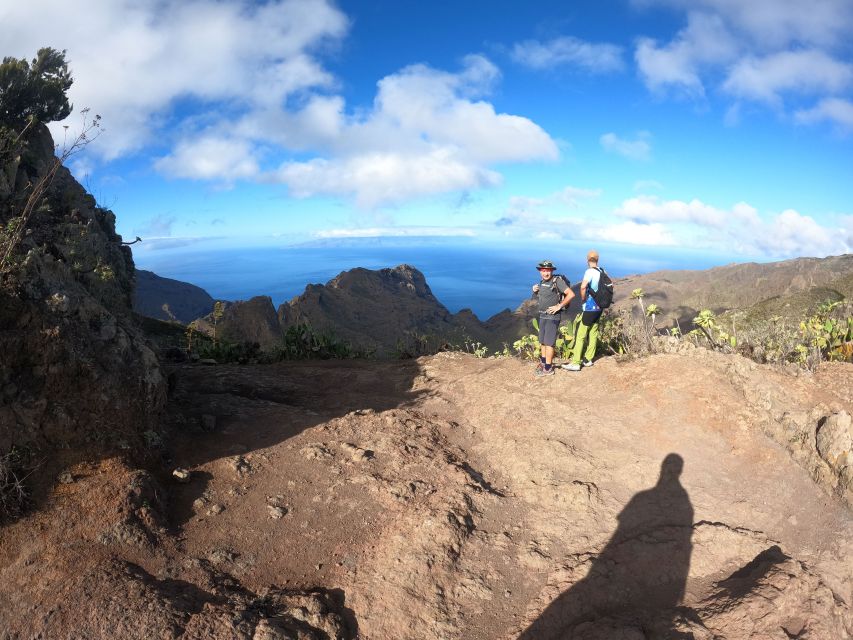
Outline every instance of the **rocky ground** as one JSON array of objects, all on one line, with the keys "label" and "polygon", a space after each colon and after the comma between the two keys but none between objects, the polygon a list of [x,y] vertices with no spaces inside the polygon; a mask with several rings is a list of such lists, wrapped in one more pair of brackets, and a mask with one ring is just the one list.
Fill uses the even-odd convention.
[{"label": "rocky ground", "polygon": [[[826,640],[853,636],[853,535],[849,468],[853,365],[825,365],[816,374],[779,371],[736,357],[698,351],[621,362],[609,357],[582,371],[535,380],[529,363],[448,353],[406,362],[329,362],[247,366],[176,365],[171,372],[170,438],[150,444],[157,455],[147,469],[135,469],[119,458],[75,455],[50,463],[51,485],[39,488],[32,514],[0,530],[0,638],[181,638],[547,639],[740,638]],[[175,467],[189,471],[186,483],[171,475]]]}]

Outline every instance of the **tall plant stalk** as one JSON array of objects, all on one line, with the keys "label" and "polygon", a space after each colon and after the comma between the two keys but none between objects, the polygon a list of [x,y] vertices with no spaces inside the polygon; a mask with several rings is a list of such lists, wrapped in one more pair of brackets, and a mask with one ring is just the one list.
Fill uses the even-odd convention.
[{"label": "tall plant stalk", "polygon": [[[81,150],[101,134],[100,123],[101,117],[97,115],[90,121],[88,117],[89,109],[82,109],[83,119],[82,130],[70,144],[65,140],[60,154],[53,157],[48,170],[36,182],[25,203],[22,211],[11,234],[0,245],[0,273],[6,273],[10,268],[10,259],[13,253],[20,243],[31,216],[55,177],[60,167],[72,156]],[[32,118],[17,136],[13,144],[18,142],[33,122]]]}]

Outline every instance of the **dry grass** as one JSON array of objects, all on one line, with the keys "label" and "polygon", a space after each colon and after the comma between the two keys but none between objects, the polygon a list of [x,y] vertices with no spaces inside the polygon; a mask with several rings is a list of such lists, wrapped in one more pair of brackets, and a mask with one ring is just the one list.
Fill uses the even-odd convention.
[{"label": "dry grass", "polygon": [[0,522],[16,518],[22,514],[28,499],[28,494],[24,483],[29,474],[26,469],[26,454],[14,448],[7,453],[0,456]]}]

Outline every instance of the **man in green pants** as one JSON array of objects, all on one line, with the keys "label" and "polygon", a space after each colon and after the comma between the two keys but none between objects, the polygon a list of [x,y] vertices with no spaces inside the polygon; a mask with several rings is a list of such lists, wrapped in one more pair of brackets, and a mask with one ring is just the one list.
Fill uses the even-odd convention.
[{"label": "man in green pants", "polygon": [[[561,366],[565,369],[571,371],[580,371],[582,366],[587,367],[592,366],[597,346],[599,331],[599,320],[603,311],[596,302],[592,294],[598,291],[599,286],[600,272],[598,267],[599,255],[596,250],[590,250],[587,255],[588,267],[584,274],[580,289],[580,296],[583,303],[581,322],[576,335],[570,363]],[[584,353],[584,344],[588,338],[588,343]]]}]

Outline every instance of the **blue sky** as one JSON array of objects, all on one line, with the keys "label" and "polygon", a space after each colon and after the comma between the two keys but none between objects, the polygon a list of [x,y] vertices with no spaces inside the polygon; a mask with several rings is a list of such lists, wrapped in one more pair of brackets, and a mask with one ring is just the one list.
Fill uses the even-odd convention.
[{"label": "blue sky", "polygon": [[461,2],[277,0],[259,3],[230,0],[151,1],[92,0],[84,11],[60,0],[36,0],[0,6],[2,54],[30,58],[41,45],[65,49],[76,81],[69,94],[78,111],[52,127],[55,135],[80,129],[82,106],[102,115],[103,134],[69,162],[76,177],[118,217],[118,231],[126,237],[143,236],[136,254],[166,247],[279,244],[352,236],[462,236],[555,247],[566,240],[696,249],[756,260],[849,253],[853,244],[853,4],[848,0],[647,0],[521,3],[516,1]]}]

